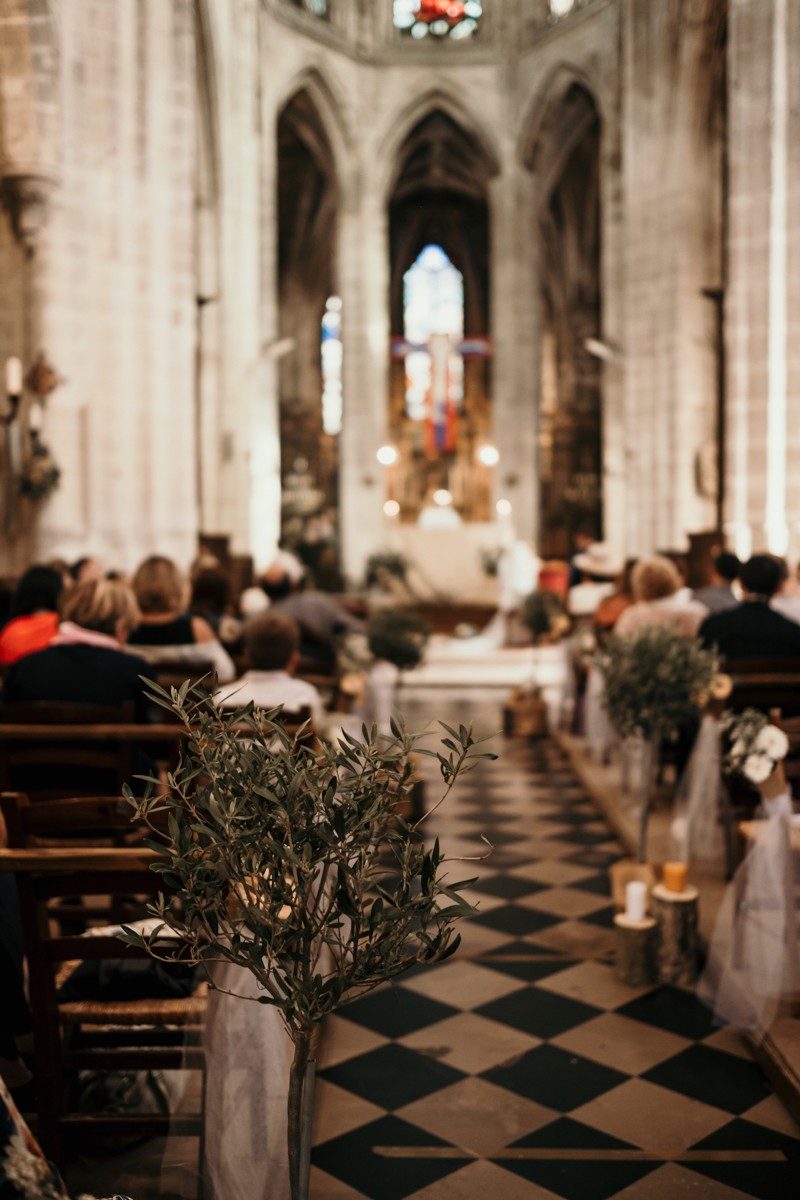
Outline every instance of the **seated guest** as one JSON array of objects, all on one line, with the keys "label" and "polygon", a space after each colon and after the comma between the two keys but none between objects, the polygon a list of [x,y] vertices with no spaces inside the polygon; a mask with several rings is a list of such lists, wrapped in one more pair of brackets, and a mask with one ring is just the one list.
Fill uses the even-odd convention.
[{"label": "seated guest", "polygon": [[48,647],[18,660],[9,670],[4,687],[4,698],[7,703],[26,701],[73,702],[117,706],[130,701],[134,703],[137,721],[146,719],[147,704],[141,676],[150,674],[142,661],[122,650],[129,634],[138,623],[139,614],[133,594],[128,586],[117,581],[96,580],[76,585],[62,596],[61,622]]},{"label": "seated guest", "polygon": [[221,567],[205,567],[193,576],[189,606],[190,614],[204,619],[211,627],[218,639],[228,647],[236,647],[240,640],[242,628],[241,622],[230,613],[230,583],[228,577]]},{"label": "seated guest", "polygon": [[615,633],[625,637],[643,628],[660,625],[673,626],[683,636],[693,637],[709,611],[695,600],[684,598],[681,574],[675,564],[664,556],[657,555],[638,562],[632,570],[631,583],[635,602],[622,613],[615,625]]},{"label": "seated guest", "polygon": [[595,629],[600,637],[613,632],[622,613],[634,603],[634,599],[632,583],[632,573],[637,561],[635,558],[628,558],[622,572],[616,580],[613,592],[602,600],[595,611],[594,618]]},{"label": "seated guest", "polygon": [[743,595],[742,603],[733,609],[708,616],[699,630],[700,639],[705,646],[715,646],[728,661],[754,657],[800,657],[800,626],[773,609],[770,604],[784,577],[784,566],[779,559],[767,554],[755,555],[742,566],[739,577]]},{"label": "seated guest", "polygon": [[740,600],[732,588],[739,575],[741,565],[736,554],[720,550],[712,558],[710,583],[694,592],[694,599],[700,602],[711,612],[715,613],[729,610],[737,606]]},{"label": "seated guest", "polygon": [[314,590],[298,590],[298,585],[283,565],[274,562],[264,574],[261,581],[263,589],[271,602],[270,611],[290,617],[297,622],[300,629],[302,656],[333,665],[335,658],[335,642],[338,635],[347,631],[362,632],[364,627],[362,622],[347,611],[330,595]]},{"label": "seated guest", "polygon": [[12,602],[8,622],[0,633],[0,663],[12,663],[24,656],[46,647],[56,632],[59,624],[58,604],[64,582],[59,571],[51,567],[38,565],[29,568],[21,578]]},{"label": "seated guest", "polygon": [[779,588],[771,600],[771,608],[795,623],[800,623],[800,583],[796,574],[792,577],[789,573],[788,566],[784,563],[785,568]]},{"label": "seated guest", "polygon": [[580,573],[581,582],[570,587],[567,596],[567,611],[573,618],[593,617],[601,601],[611,595],[614,590],[614,581],[621,571],[623,564],[606,543],[593,542],[586,549],[575,555],[572,560],[572,568]]},{"label": "seated guest", "polygon": [[304,708],[309,708],[312,723],[317,731],[322,731],[325,724],[325,716],[319,692],[311,683],[293,677],[299,661],[300,632],[296,622],[284,615],[270,611],[251,620],[245,630],[245,652],[250,669],[238,680],[218,692],[216,698],[224,707],[235,708],[251,702],[259,708],[270,709],[281,705],[288,711],[296,712]]},{"label": "seated guest", "polygon": [[219,679],[226,683],[235,677],[235,667],[206,619],[187,611],[189,596],[188,585],[172,560],[161,556],[151,556],[140,565],[133,578],[132,584],[141,615],[140,623],[130,636],[129,645],[134,652],[153,664],[166,659],[181,659],[187,662],[208,661],[212,663]]}]

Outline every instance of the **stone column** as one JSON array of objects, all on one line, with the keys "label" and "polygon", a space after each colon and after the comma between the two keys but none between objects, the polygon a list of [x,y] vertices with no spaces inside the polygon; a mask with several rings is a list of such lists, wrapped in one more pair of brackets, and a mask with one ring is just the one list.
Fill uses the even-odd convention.
[{"label": "stone column", "polygon": [[535,185],[531,175],[509,157],[501,174],[489,183],[491,224],[491,266],[492,404],[494,435],[501,457],[495,472],[495,499],[506,498],[512,503],[512,521],[517,535],[536,544],[539,536],[538,427],[540,372],[541,303],[537,285],[537,242],[535,222]]},{"label": "stone column", "polygon": [[342,199],[338,248],[338,280],[342,303],[343,373],[343,425],[340,437],[340,513],[343,573],[351,583],[360,579],[367,556],[384,546],[387,536],[382,506],[386,499],[383,472],[375,457],[377,449],[388,437],[389,351],[390,344],[388,215],[378,188],[366,185],[359,198],[354,189]]}]

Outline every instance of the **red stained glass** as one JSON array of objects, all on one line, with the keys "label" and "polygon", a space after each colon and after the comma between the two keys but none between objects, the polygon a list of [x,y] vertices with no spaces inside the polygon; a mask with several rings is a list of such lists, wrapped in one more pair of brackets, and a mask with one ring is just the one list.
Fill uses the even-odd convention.
[{"label": "red stained glass", "polygon": [[454,24],[463,19],[465,15],[465,5],[464,0],[420,0],[420,6],[417,15],[417,19],[428,23],[438,20],[445,19]]}]

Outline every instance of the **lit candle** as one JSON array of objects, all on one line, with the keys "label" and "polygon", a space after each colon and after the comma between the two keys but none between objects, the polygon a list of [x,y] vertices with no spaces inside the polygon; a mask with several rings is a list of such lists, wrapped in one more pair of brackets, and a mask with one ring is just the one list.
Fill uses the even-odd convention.
[{"label": "lit candle", "polygon": [[625,917],[632,921],[643,921],[646,915],[647,887],[646,882],[633,880],[627,883],[625,891]]},{"label": "lit candle", "polygon": [[680,893],[684,892],[686,888],[687,874],[687,868],[686,864],[679,862],[668,862],[664,864],[662,880],[664,888],[671,892]]},{"label": "lit candle", "polygon": [[6,394],[10,396],[20,396],[22,392],[22,365],[20,359],[16,357],[11,357],[6,360],[5,369],[5,376]]},{"label": "lit candle", "polygon": [[42,408],[40,404],[34,402],[29,409],[28,422],[29,428],[32,433],[39,433],[42,429],[44,417]]}]

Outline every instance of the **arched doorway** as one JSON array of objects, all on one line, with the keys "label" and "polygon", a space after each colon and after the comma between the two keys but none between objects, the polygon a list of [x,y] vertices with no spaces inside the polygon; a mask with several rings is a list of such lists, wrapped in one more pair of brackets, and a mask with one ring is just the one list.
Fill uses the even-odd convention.
[{"label": "arched doorway", "polygon": [[477,456],[491,435],[491,408],[489,324],[489,221],[487,186],[495,168],[477,141],[454,118],[438,108],[417,122],[400,147],[389,209],[390,249],[390,308],[392,343],[389,430],[399,458],[387,475],[387,499],[399,505],[399,519],[414,523],[434,492],[447,492],[463,521],[488,520],[490,495],[489,469]]},{"label": "arched doorway", "polygon": [[[334,265],[338,202],[337,178],[331,144],[315,101],[308,90],[303,87],[286,103],[278,119],[278,251],[280,324],[279,335],[287,351],[280,360],[279,377],[282,503],[281,532],[290,543],[302,543],[317,526],[324,526],[324,540],[332,542],[338,504],[338,441],[341,395],[341,302],[337,293]],[[335,564],[328,563],[317,581],[334,584]]]},{"label": "arched doorway", "polygon": [[600,538],[603,532],[602,475],[602,341],[600,169],[600,121],[593,98],[581,84],[573,83],[547,114],[530,160],[539,182],[538,224],[542,339],[539,426],[540,552],[547,557],[568,557],[577,532]]}]

